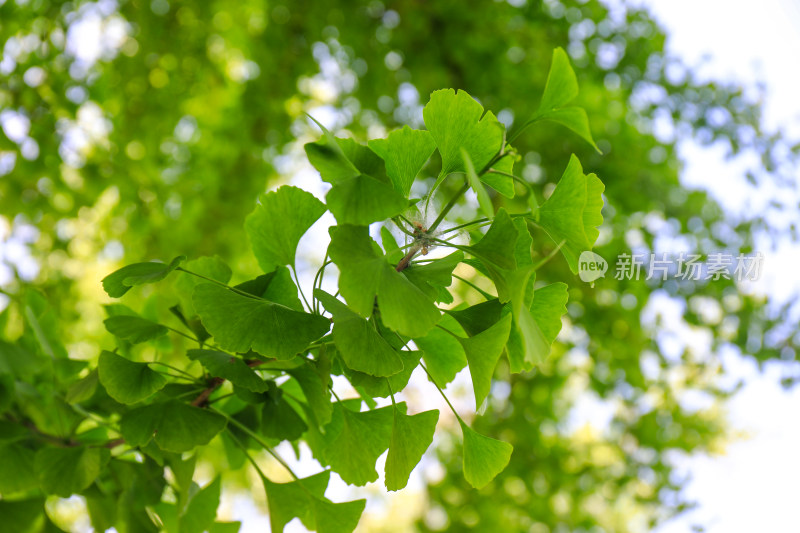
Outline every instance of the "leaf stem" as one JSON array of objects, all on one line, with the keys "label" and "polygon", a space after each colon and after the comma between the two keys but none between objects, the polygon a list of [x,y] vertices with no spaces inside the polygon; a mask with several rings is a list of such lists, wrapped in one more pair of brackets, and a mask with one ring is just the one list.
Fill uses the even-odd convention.
[{"label": "leaf stem", "polygon": [[534,270],[538,270],[540,268],[552,259],[560,250],[566,242],[566,240],[562,240],[550,253],[537,263],[534,266]]},{"label": "leaf stem", "polygon": [[433,377],[422,362],[420,362],[420,365],[426,373],[449,407],[460,423],[464,424],[464,422],[459,415],[452,404],[449,400],[440,386],[438,385]]},{"label": "leaf stem", "polygon": [[192,275],[210,282],[219,285],[240,295],[253,299],[260,300],[264,299],[257,296],[228,285],[213,279],[183,268],[184,267],[177,267],[176,270]]},{"label": "leaf stem", "polygon": [[260,445],[275,459],[285,468],[296,481],[300,481],[300,479],[280,456],[272,450],[272,448],[257,434],[249,428],[234,418],[221,411],[211,408],[216,412],[226,417],[228,421],[243,431]]},{"label": "leaf stem", "polygon": [[465,181],[461,188],[449,201],[445,206],[431,225],[427,230],[428,233],[435,231],[435,230],[449,212],[469,188],[469,183]]},{"label": "leaf stem", "polygon": [[291,264],[291,270],[294,275],[296,285],[305,304],[307,308],[310,312],[313,312],[313,309],[306,298],[302,289],[298,275],[294,264]]}]

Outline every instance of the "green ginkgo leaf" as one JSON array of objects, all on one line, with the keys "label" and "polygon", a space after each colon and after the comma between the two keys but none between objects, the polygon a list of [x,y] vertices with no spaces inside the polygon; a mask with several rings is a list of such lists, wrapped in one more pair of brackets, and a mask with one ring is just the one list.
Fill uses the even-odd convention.
[{"label": "green ginkgo leaf", "polygon": [[148,341],[162,336],[167,334],[168,330],[166,327],[154,322],[138,316],[128,315],[116,315],[108,318],[103,321],[107,331],[120,338],[135,344]]},{"label": "green ginkgo leaf", "polygon": [[282,305],[289,308],[300,312],[304,311],[303,305],[299,297],[297,287],[293,280],[289,269],[284,266],[280,266],[273,271],[267,274],[261,275],[254,279],[246,281],[233,287],[238,290],[268,301]]},{"label": "green ginkgo leaf", "polygon": [[261,427],[262,432],[265,436],[276,439],[293,441],[299,438],[308,428],[306,424],[294,408],[287,401],[279,391],[274,397],[270,393],[270,398],[264,403],[262,408]]},{"label": "green ginkgo leaf", "polygon": [[179,518],[179,531],[182,533],[202,533],[209,530],[214,523],[220,501],[221,485],[221,479],[218,475],[213,481],[193,494],[191,498]]},{"label": "green ginkgo leaf", "polygon": [[376,295],[382,322],[389,328],[403,335],[412,337],[425,335],[438,321],[441,315],[432,299],[424,293],[387,262],[379,246],[369,236],[368,227],[344,225],[330,228],[331,240],[328,254],[340,270],[339,289],[351,309],[363,317],[372,316]]},{"label": "green ginkgo leaf", "polygon": [[544,120],[554,122],[564,126],[571,130],[582,138],[587,142],[600,154],[603,154],[593,139],[590,128],[588,116],[583,108],[571,106],[546,112],[540,115],[538,120]]},{"label": "green ginkgo leaf", "polygon": [[436,144],[429,131],[421,130],[415,130],[405,125],[403,128],[390,132],[386,139],[378,139],[370,140],[368,144],[370,148],[384,160],[387,173],[395,189],[404,197],[408,197],[415,178],[436,149]]},{"label": "green ginkgo leaf", "polygon": [[490,198],[483,184],[479,179],[474,166],[466,150],[462,146],[461,151],[466,175],[471,189],[476,193],[480,209],[483,215],[489,219],[494,218],[494,208]]},{"label": "green ginkgo leaf", "polygon": [[67,498],[73,494],[82,492],[92,484],[108,461],[111,453],[105,448],[81,446],[62,448],[58,447],[43,447],[37,453],[35,459],[35,469],[42,490],[47,494],[52,494]]},{"label": "green ginkgo leaf", "polygon": [[464,258],[463,252],[457,251],[445,257],[427,262],[423,264],[411,263],[409,267],[403,270],[402,274],[432,299],[439,300],[443,289],[450,286],[452,282],[452,274],[454,270]]},{"label": "green ginkgo leaf", "polygon": [[323,498],[313,498],[311,502],[315,520],[317,533],[352,533],[357,526],[366,504],[366,500],[358,500],[340,503],[335,503]]},{"label": "green ginkgo leaf", "polygon": [[[186,262],[183,266],[186,270],[225,284],[229,282],[232,276],[232,272],[229,266],[218,256],[210,257],[206,256],[191,260]],[[173,283],[173,285],[180,299],[180,306],[186,318],[192,319],[196,314],[191,299],[192,292],[195,286],[206,281],[198,276],[179,271]]]},{"label": "green ginkgo leaf", "polygon": [[463,90],[457,92],[452,89],[435,90],[431,95],[430,100],[423,110],[423,116],[426,127],[433,137],[442,158],[442,167],[440,178],[454,172],[465,172],[465,168],[461,150],[465,150],[478,173],[500,152],[503,142],[503,126],[490,111],[484,114],[484,109],[479,103]]},{"label": "green ginkgo leaf", "polygon": [[602,193],[605,185],[593,174],[585,175],[577,157],[572,155],[568,165],[552,194],[538,210],[539,224],[556,243],[564,242],[561,250],[574,274],[578,272],[577,263],[580,253],[591,249],[600,233],[596,226],[601,225],[603,220],[601,212],[603,205]]},{"label": "green ginkgo leaf", "polygon": [[408,207],[408,200],[388,183],[365,174],[361,174],[352,178],[336,183],[326,195],[326,201],[327,205],[339,224],[367,225],[373,222],[384,220],[399,214]]},{"label": "green ginkgo leaf", "polygon": [[31,448],[19,443],[0,444],[0,473],[0,494],[6,495],[38,488],[39,484],[34,468],[35,452]]},{"label": "green ginkgo leaf", "polygon": [[387,489],[391,491],[399,490],[405,487],[411,473],[421,459],[423,455],[432,442],[439,415],[438,410],[432,410],[409,416],[395,409],[392,430],[391,440],[385,466],[385,484]]},{"label": "green ginkgo leaf", "polygon": [[266,392],[269,388],[269,383],[263,379],[249,366],[240,358],[215,350],[208,350],[192,349],[187,352],[187,358],[197,361],[213,376],[222,378],[229,381],[234,385],[258,393]]},{"label": "green ginkgo leaf", "polygon": [[[363,412],[354,412],[338,403],[334,407],[335,412],[341,419],[341,426],[335,435],[330,426],[326,435],[326,444],[324,452],[325,459],[331,467],[347,483],[362,486],[378,478],[375,464],[379,456],[389,447],[391,440],[394,408],[390,406]],[[400,403],[398,408],[405,409],[405,404]]]},{"label": "green ginkgo leaf", "polygon": [[326,376],[327,383],[323,378],[315,369],[313,363],[308,362],[302,366],[288,370],[288,372],[298,384],[309,407],[311,413],[310,422],[320,428],[328,424],[331,420],[333,412],[333,405],[330,400],[331,395],[328,386],[330,379],[329,373]]},{"label": "green ginkgo leaf", "polygon": [[577,97],[579,91],[577,79],[568,59],[566,52],[562,48],[558,47],[553,50],[552,61],[538,113],[544,113],[564,106]]},{"label": "green ginkgo leaf", "polygon": [[483,488],[506,468],[514,448],[511,444],[482,435],[467,426],[463,421],[459,420],[464,440],[463,453],[463,470],[465,479],[474,487],[478,489]]},{"label": "green ginkgo leaf", "polygon": [[165,378],[157,372],[152,370],[147,363],[137,363],[111,352],[103,351],[100,355],[98,365],[98,376],[100,382],[111,397],[120,403],[131,404],[144,400],[163,388],[167,382]]},{"label": "green ginkgo leaf", "polygon": [[[439,327],[432,329],[425,337],[415,337],[414,341],[418,348],[423,351],[422,357],[433,382],[442,388],[454,379],[457,373],[467,366],[467,359],[463,348],[458,340]],[[444,315],[440,323],[441,327],[458,335],[466,335],[457,321],[448,315]]]},{"label": "green ginkgo leaf", "polygon": [[494,370],[501,355],[508,339],[511,327],[511,315],[506,315],[493,325],[476,335],[466,338],[458,338],[464,350],[469,367],[475,395],[476,409],[479,409],[488,394],[491,387],[491,382]]},{"label": "green ginkgo leaf", "polygon": [[103,278],[102,283],[104,289],[108,295],[115,298],[119,298],[129,291],[133,287],[139,285],[158,282],[162,280],[170,273],[178,267],[186,258],[185,256],[178,256],[168,264],[156,262],[145,262],[128,265]]},{"label": "green ginkgo leaf", "polygon": [[251,349],[264,356],[280,359],[290,359],[303,350],[309,343],[323,335],[328,331],[330,324],[324,317],[294,310],[279,304],[256,298],[247,297],[215,284],[207,283],[196,286],[193,296],[194,305],[205,327],[222,349],[234,352],[246,352]]},{"label": "green ginkgo leaf", "polygon": [[374,376],[380,377],[393,375],[403,370],[403,363],[398,354],[380,335],[373,325],[356,313],[350,310],[346,305],[327,293],[319,289],[315,291],[315,296],[333,316],[333,337],[338,351],[348,368]]},{"label": "green ginkgo leaf", "polygon": [[269,512],[270,525],[272,533],[280,533],[289,522],[295,518],[299,518],[303,525],[309,529],[314,529],[316,525],[315,515],[311,503],[312,498],[322,498],[329,483],[330,471],[326,470],[314,475],[287,483],[275,483],[262,476],[262,481],[265,487]]},{"label": "green ginkgo leaf", "polygon": [[221,431],[225,428],[227,422],[224,416],[174,400],[170,400],[166,402],[144,406],[130,411],[123,416],[120,422],[121,433],[129,445],[141,447],[147,445],[153,438],[160,449],[168,452],[181,453],[191,450],[197,446],[206,444]]},{"label": "green ginkgo leaf", "polygon": [[530,370],[536,365],[544,361],[550,353],[551,347],[562,326],[561,316],[567,313],[566,305],[568,298],[567,284],[562,283],[554,283],[534,290],[532,301],[528,308],[523,310],[521,314],[522,320],[515,319],[511,334],[506,346],[510,371],[516,373]]},{"label": "green ginkgo leaf", "polygon": [[387,378],[383,377],[379,377],[359,372],[353,372],[349,377],[351,384],[355,387],[360,387],[371,397],[380,397],[384,398],[388,397],[393,393],[401,392],[407,385],[410,379],[411,375],[418,365],[422,354],[420,351],[414,351],[398,350],[397,352],[403,364],[403,369]]},{"label": "green ginkgo leaf", "polygon": [[301,238],[307,231],[326,211],[325,205],[310,193],[295,187],[283,186],[275,191],[262,195],[256,209],[245,219],[245,227],[253,252],[263,272],[271,272],[279,265],[294,265],[297,246]]},{"label": "green ginkgo leaf", "polygon": [[343,182],[362,174],[369,175],[381,181],[389,183],[383,160],[367,146],[359,143],[352,139],[342,138],[336,138],[327,130],[320,125],[325,134],[325,139],[305,145],[305,150],[309,161],[320,173],[323,180],[333,185]]}]

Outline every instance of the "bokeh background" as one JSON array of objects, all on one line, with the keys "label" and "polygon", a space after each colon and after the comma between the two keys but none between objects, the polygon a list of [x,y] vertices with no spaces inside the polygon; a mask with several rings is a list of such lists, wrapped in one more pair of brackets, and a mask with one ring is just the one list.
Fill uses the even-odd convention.
[{"label": "bokeh background", "polygon": [[[798,308],[800,102],[797,98],[800,8],[794,0],[566,1],[555,0],[346,2],[109,0],[64,2],[0,0],[0,352],[23,333],[19,295],[37,291],[48,304],[43,309],[70,359],[91,360],[115,342],[103,329],[105,295],[98,280],[126,262],[217,254],[229,263],[240,280],[258,273],[241,226],[260,193],[287,182],[324,194],[323,184],[303,156],[302,147],[319,133],[303,116],[309,112],[339,134],[365,141],[406,123],[419,128],[430,91],[445,87],[465,89],[512,128],[537,108],[554,46],[564,46],[574,64],[600,156],[575,136],[555,126],[534,128],[514,142],[522,157],[515,170],[547,197],[572,152],[606,183],[604,221],[595,251],[610,260],[631,252],[763,253],[763,277],[758,283],[622,280],[608,276],[592,286],[579,282],[561,259],[550,262],[538,276],[571,285],[569,311],[552,357],[532,374],[508,375],[502,367],[487,410],[475,422],[477,428],[515,444],[510,467],[483,491],[471,490],[462,477],[454,420],[442,414],[436,440],[405,491],[387,496],[380,481],[359,490],[334,482],[328,496],[368,495],[370,501],[359,531],[683,532],[796,531],[800,473],[797,378]],[[223,517],[243,521],[242,532],[265,530],[263,494],[246,468],[238,471],[219,445],[203,455],[201,476],[224,470]],[[126,296],[126,305],[168,321],[166,309],[177,297],[168,285]],[[91,527],[82,498],[51,501],[52,519],[65,530],[88,531]],[[306,274],[317,269],[325,219],[302,244]],[[416,376],[405,397],[417,409],[437,404],[423,378]],[[467,410],[471,402],[468,376],[460,376],[448,389]],[[304,449],[292,463],[302,474],[318,468]],[[545,256],[554,244],[538,234],[534,245]],[[181,344],[160,347],[178,354]],[[470,217],[468,205],[455,214]]]}]

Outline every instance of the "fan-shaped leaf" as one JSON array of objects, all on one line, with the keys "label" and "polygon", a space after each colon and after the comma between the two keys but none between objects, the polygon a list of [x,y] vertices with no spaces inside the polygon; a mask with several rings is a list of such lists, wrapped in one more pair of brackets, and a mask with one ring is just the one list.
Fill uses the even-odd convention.
[{"label": "fan-shaped leaf", "polygon": [[152,370],[147,363],[137,363],[111,352],[103,351],[100,355],[98,365],[98,374],[99,380],[110,396],[120,403],[131,404],[144,400],[165,386],[167,382],[161,374]]}]

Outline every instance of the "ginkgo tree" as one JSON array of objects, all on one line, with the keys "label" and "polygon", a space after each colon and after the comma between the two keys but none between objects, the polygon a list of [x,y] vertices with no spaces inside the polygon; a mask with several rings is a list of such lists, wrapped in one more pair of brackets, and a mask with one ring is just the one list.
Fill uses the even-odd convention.
[{"label": "ginkgo tree", "polygon": [[[537,283],[536,271],[550,256],[534,261],[531,231],[543,231],[552,238],[574,272],[579,254],[593,246],[601,220],[603,183],[572,157],[552,194],[539,206],[531,193],[528,210],[517,213],[494,209],[492,195],[515,196],[515,181],[530,189],[532,185],[514,174],[515,152],[508,140],[537,121],[558,121],[594,146],[583,109],[567,106],[577,93],[577,81],[563,50],[556,49],[539,111],[511,137],[497,118],[462,90],[436,90],[423,110],[425,131],[405,127],[366,144],[335,136],[319,124],[323,138],[304,147],[309,161],[330,186],[324,202],[302,189],[286,185],[262,196],[243,227],[263,275],[232,285],[233,271],[217,257],[131,264],[101,280],[107,295],[119,299],[139,285],[172,282],[181,297],[171,308],[173,326],[152,320],[119,303],[107,307],[106,329],[116,338],[116,349],[101,352],[95,369],[70,359],[47,332],[46,315],[34,296],[27,304],[32,331],[21,339],[21,349],[34,346],[40,360],[0,359],[0,518],[16,532],[54,528],[43,508],[46,495],[83,495],[96,530],[195,532],[238,531],[238,524],[215,521],[221,486],[219,476],[201,488],[193,480],[197,456],[193,451],[219,437],[228,450],[239,450],[259,473],[266,494],[272,531],[281,531],[293,518],[320,532],[350,532],[357,526],[366,501],[332,502],[324,496],[331,472],[357,487],[378,480],[377,459],[387,451],[384,475],[387,490],[400,491],[432,442],[440,414],[395,400],[419,366],[453,411],[463,434],[463,474],[472,487],[483,488],[506,468],[513,446],[472,429],[442,391],[465,366],[470,372],[477,410],[485,403],[499,359],[505,355],[512,372],[529,371],[548,356],[566,310],[567,285]],[[300,285],[295,266],[299,240],[327,210],[336,218],[325,257],[310,288]],[[323,471],[300,479],[274,449],[283,441],[307,444]],[[457,304],[450,289],[458,266],[464,263],[492,282],[494,294],[457,275],[484,300],[474,305]],[[179,365],[141,360],[138,346],[146,343],[158,349],[176,334],[193,343]],[[437,204],[432,200],[445,180],[463,183],[444,203],[429,226],[413,221],[414,213]],[[294,481],[280,484],[263,473],[252,454],[263,449],[288,470]],[[477,219],[456,225],[448,222],[448,213],[471,191],[477,196]],[[421,198],[410,198],[413,184],[436,161],[442,161],[437,179]],[[333,390],[332,375],[347,379],[358,396],[342,399]],[[338,272],[338,293],[322,290],[324,275],[333,264]],[[425,257],[432,247],[448,250],[440,258]],[[380,226],[380,245],[369,233]],[[456,238],[467,229],[469,243]]]}]

